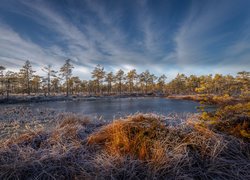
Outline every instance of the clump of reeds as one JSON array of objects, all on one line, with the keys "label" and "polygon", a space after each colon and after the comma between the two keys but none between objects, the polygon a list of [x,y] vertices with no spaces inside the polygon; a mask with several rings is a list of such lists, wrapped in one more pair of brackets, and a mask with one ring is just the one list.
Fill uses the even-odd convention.
[{"label": "clump of reeds", "polygon": [[16,179],[26,179],[30,178],[32,179],[39,178],[37,179],[50,178],[65,178],[65,179],[74,177],[79,174],[83,177],[88,175],[87,173],[83,173],[82,167],[78,165],[84,162],[84,156],[85,148],[83,144],[86,137],[95,127],[95,125],[90,123],[88,118],[82,118],[72,114],[64,115],[62,120],[58,122],[50,123],[51,127],[32,129],[16,137],[9,138],[4,140],[0,149],[0,179],[7,179],[11,178]]},{"label": "clump of reeds", "polygon": [[115,121],[109,124],[100,124],[92,122],[87,119],[70,114],[62,116],[62,121],[52,124],[49,129],[34,129],[30,132],[22,134],[16,137],[4,142],[0,148],[0,179],[146,179],[250,179],[250,145],[238,139],[220,134],[214,132],[198,124],[188,123],[177,126],[167,126],[163,118],[152,114],[139,114]]},{"label": "clump of reeds", "polygon": [[125,120],[118,120],[104,127],[97,132],[93,134],[88,137],[88,144],[92,144],[97,143],[95,144],[103,145],[108,152],[112,154],[125,155],[129,155],[134,158],[137,158],[143,160],[152,158],[152,153],[154,146],[156,146],[163,136],[163,134],[167,133],[166,128],[164,124],[160,122],[160,120],[154,117],[148,117],[141,115],[129,117]]},{"label": "clump of reeds", "polygon": [[[152,178],[158,177],[171,178],[177,177],[190,178],[215,178],[217,176],[232,178],[236,176],[229,172],[234,170],[232,169],[228,169],[224,172],[216,171],[216,167],[224,169],[221,164],[224,166],[226,162],[226,157],[221,158],[222,153],[231,151],[239,159],[238,164],[242,159],[242,162],[249,163],[249,148],[246,156],[242,153],[240,143],[235,140],[234,141],[240,147],[232,149],[227,149],[227,146],[232,146],[231,141],[226,140],[223,135],[217,134],[204,127],[196,125],[188,125],[173,127],[164,126],[166,125],[158,118],[154,116],[136,115],[120,121],[117,121],[104,127],[95,133],[90,135],[88,138],[88,144],[99,144],[109,156],[124,160],[124,158],[130,161],[144,164],[142,169],[146,169],[148,174],[145,176]],[[100,156],[98,162],[101,164],[113,165],[115,163],[110,163],[108,164],[104,162],[100,163]],[[239,171],[244,175],[245,172],[235,168]],[[250,172],[248,172],[246,176],[250,176]],[[231,163],[237,166],[232,160]],[[107,157],[103,157],[105,162]],[[135,172],[131,174],[136,174]]]}]

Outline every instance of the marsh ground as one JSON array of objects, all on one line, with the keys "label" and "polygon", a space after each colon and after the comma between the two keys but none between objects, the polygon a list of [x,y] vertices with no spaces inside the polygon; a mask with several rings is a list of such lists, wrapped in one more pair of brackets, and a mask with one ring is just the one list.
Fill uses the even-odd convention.
[{"label": "marsh ground", "polygon": [[[182,118],[175,116],[168,118],[153,114],[138,114],[111,122],[92,121],[88,118],[73,114],[55,114],[49,110],[38,115],[37,117],[48,117],[43,119],[36,118],[32,121],[25,121],[26,117],[21,121],[2,121],[1,127],[6,127],[0,130],[2,132],[6,131],[7,135],[1,140],[0,157],[0,179],[77,179],[81,178],[92,179],[164,179],[250,179],[250,144],[242,139],[237,137],[209,129],[201,121],[199,116],[195,115],[187,117],[186,121],[179,121],[182,123],[168,123],[171,121],[175,121]],[[16,133],[21,128],[20,133],[8,135],[5,122],[8,122],[9,130],[14,128]],[[27,109],[22,113],[27,114]],[[31,114],[29,117],[36,117]],[[23,111],[19,109],[19,114]],[[47,118],[52,116],[54,119]],[[46,126],[49,122],[50,126]]]}]

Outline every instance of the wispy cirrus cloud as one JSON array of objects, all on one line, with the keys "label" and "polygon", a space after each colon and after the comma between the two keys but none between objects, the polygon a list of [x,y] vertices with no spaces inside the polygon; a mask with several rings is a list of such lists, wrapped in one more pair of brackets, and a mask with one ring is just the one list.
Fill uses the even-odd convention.
[{"label": "wispy cirrus cloud", "polygon": [[[250,44],[246,42],[246,38],[241,39],[236,37],[248,37],[250,32],[243,29],[250,29],[245,26],[244,19],[239,22],[234,22],[235,26],[232,25],[232,21],[235,21],[236,17],[240,17],[241,13],[247,11],[242,2],[214,1],[207,1],[200,4],[192,4],[186,18],[180,27],[175,37],[176,48],[175,51],[176,60],[180,66],[195,66],[199,67],[204,66],[223,68],[223,66],[232,66],[231,70],[235,68],[235,65],[240,67],[236,69],[241,69],[245,66],[235,61],[230,61],[228,58],[236,56],[238,57],[237,53],[249,49]],[[247,56],[240,60],[242,62],[250,58],[250,52]]]},{"label": "wispy cirrus cloud", "polygon": [[[249,24],[249,15],[246,4],[242,1],[237,2],[219,1],[204,1],[200,2],[190,1],[185,4],[172,2],[159,2],[154,4],[150,1],[115,1],[111,2],[97,1],[66,1],[60,4],[53,1],[40,1],[15,1],[5,2],[0,5],[0,9],[4,10],[0,15],[1,20],[0,33],[0,60],[2,64],[12,68],[19,68],[29,58],[37,69],[46,64],[51,64],[58,69],[67,58],[71,58],[75,66],[74,74],[84,78],[90,78],[90,72],[96,64],[104,65],[107,71],[123,68],[127,71],[133,68],[137,68],[139,72],[149,69],[158,75],[164,73],[172,77],[178,72],[184,73],[205,74],[212,72],[227,73],[228,70],[233,73],[239,70],[243,70],[249,66]],[[22,19],[23,23],[16,23],[17,19]],[[13,19],[7,17],[5,13],[11,15]],[[238,62],[233,61],[237,58]]]},{"label": "wispy cirrus cloud", "polygon": [[48,51],[47,53],[46,50],[42,48],[38,45],[34,43],[29,40],[22,37],[16,32],[5,24],[1,23],[0,26],[0,35],[1,33],[0,39],[1,42],[0,45],[1,58],[0,56],[1,61],[5,64],[12,64],[11,68],[14,68],[16,64],[17,65],[22,65],[24,61],[28,60],[29,59],[37,59],[36,64],[39,64],[39,62],[48,60],[47,61],[52,60],[50,59],[54,57],[51,57]]}]

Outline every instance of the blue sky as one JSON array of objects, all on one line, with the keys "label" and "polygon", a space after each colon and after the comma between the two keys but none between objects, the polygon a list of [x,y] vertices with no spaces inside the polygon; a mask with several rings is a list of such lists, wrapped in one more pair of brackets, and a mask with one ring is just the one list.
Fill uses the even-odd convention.
[{"label": "blue sky", "polygon": [[148,69],[157,75],[165,73],[170,80],[178,73],[193,74],[197,75],[215,73],[230,74],[234,75],[239,71],[250,71],[250,0],[244,0],[168,0],[154,0],[150,1],[142,0],[69,0],[0,0],[0,64],[5,66],[10,70],[16,70],[23,65],[27,59],[31,61],[34,68],[38,73],[42,73],[40,68],[50,63],[55,69],[59,69],[66,59],[70,58],[75,67],[74,74],[86,79],[90,78],[92,69],[98,64],[104,66],[106,71],[117,71],[120,67],[126,71],[135,68],[140,72]]}]

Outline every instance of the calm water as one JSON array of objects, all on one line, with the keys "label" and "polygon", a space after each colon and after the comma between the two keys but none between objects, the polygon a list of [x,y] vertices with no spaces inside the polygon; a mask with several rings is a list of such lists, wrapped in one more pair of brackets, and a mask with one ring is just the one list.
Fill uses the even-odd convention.
[{"label": "calm water", "polygon": [[52,108],[57,110],[61,112],[72,112],[97,117],[101,117],[104,119],[112,119],[139,112],[146,113],[152,112],[161,114],[166,115],[170,113],[192,113],[197,112],[196,106],[199,106],[199,103],[191,101],[183,100],[175,100],[163,98],[155,98],[149,97],[151,98],[128,98],[106,99],[99,99],[88,101],[65,101],[67,102],[62,101],[48,102],[26,104],[22,106],[28,106],[32,108]]}]

